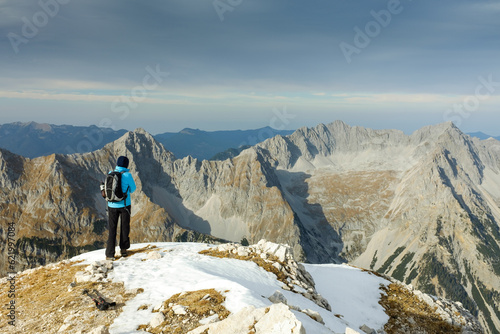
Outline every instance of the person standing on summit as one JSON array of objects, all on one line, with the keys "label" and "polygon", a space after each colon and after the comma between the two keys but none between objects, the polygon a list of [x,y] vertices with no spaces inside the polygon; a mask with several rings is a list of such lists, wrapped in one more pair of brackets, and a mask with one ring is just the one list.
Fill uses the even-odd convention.
[{"label": "person standing on summit", "polygon": [[131,200],[130,196],[136,189],[136,185],[133,178],[128,169],[129,163],[129,159],[124,156],[120,156],[117,160],[115,171],[121,173],[121,187],[122,191],[125,196],[124,200],[117,202],[112,202],[108,201],[108,227],[109,233],[106,250],[105,252],[107,260],[114,260],[115,256],[116,238],[118,219],[121,218],[120,236],[119,243],[120,250],[123,257],[128,256],[127,251],[130,247],[130,241],[129,237],[130,229],[131,207]]}]

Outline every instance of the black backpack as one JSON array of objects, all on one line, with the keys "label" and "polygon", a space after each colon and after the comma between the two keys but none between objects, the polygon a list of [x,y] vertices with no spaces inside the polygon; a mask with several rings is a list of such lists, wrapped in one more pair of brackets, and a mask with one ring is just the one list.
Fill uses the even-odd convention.
[{"label": "black backpack", "polygon": [[127,196],[127,192],[123,192],[121,182],[123,172],[113,171],[107,174],[104,186],[105,196],[106,201],[111,202],[120,202],[125,200]]}]

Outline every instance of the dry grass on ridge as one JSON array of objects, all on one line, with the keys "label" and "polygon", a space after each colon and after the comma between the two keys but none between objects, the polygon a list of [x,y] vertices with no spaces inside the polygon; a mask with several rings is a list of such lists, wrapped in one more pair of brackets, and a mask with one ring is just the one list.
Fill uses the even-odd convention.
[{"label": "dry grass on ridge", "polygon": [[[56,333],[69,316],[73,316],[75,325],[68,327],[67,332],[74,332],[78,330],[85,330],[89,331],[99,324],[109,326],[120,313],[125,302],[137,295],[132,293],[127,294],[123,285],[118,283],[97,283],[93,282],[79,283],[70,290],[70,285],[74,280],[75,273],[84,269],[85,265],[77,265],[73,263],[62,263],[55,266],[41,267],[27,273],[23,273],[16,277],[16,326],[7,325],[7,317],[2,317],[0,321],[0,331],[10,333]],[[98,311],[94,303],[88,296],[82,295],[83,289],[97,289],[109,300],[118,302],[116,308],[105,311]],[[6,293],[1,293],[0,302],[3,306],[10,301]],[[7,288],[3,283],[0,289],[4,292]]]},{"label": "dry grass on ridge", "polygon": [[[162,312],[165,317],[165,321],[158,327],[152,328],[147,325],[142,325],[136,330],[144,330],[150,333],[158,334],[161,333],[172,333],[179,334],[186,333],[200,326],[201,325],[199,321],[210,316],[217,314],[219,319],[222,320],[228,317],[230,313],[222,304],[225,300],[224,296],[214,289],[206,289],[202,290],[185,292],[174,295],[164,302]],[[186,307],[187,315],[175,314],[172,308],[175,305],[181,305]]]},{"label": "dry grass on ridge", "polygon": [[[26,271],[17,276],[15,284],[16,290],[16,327],[11,326],[6,322],[10,319],[4,316],[0,318],[0,332],[15,333],[56,333],[70,315],[74,315],[74,321],[79,324],[68,328],[66,332],[74,332],[78,330],[92,330],[97,324],[109,326],[118,316],[121,312],[125,302],[133,298],[138,293],[126,293],[123,283],[97,283],[93,282],[79,283],[69,291],[69,286],[73,282],[76,272],[84,270],[87,265],[80,265],[76,262],[53,264]],[[117,301],[117,306],[113,309],[102,311],[97,310],[93,301],[87,296],[81,295],[84,289],[92,290],[97,289],[110,301]],[[11,300],[8,296],[8,283],[0,283],[0,305],[6,305]],[[128,251],[129,256],[140,253],[145,253],[156,250],[156,246],[149,245],[145,247]]]},{"label": "dry grass on ridge", "polygon": [[381,299],[379,303],[384,307],[386,313],[390,318],[384,329],[388,334],[419,333],[432,333],[437,334],[460,333],[462,332],[460,327],[450,324],[445,321],[436,313],[434,309],[415,295],[410,291],[398,284],[393,283],[389,285],[380,288],[386,293],[381,295]]},{"label": "dry grass on ridge", "polygon": [[284,267],[287,265],[280,261],[277,257],[273,255],[267,254],[267,258],[271,262],[267,262],[261,258],[259,254],[251,253],[247,256],[240,256],[237,254],[226,251],[219,251],[215,248],[211,248],[198,252],[201,254],[221,258],[230,258],[247,261],[251,261],[255,263],[260,267],[267,271],[276,275],[279,281],[288,284],[286,280],[286,275],[271,264],[278,263]]}]

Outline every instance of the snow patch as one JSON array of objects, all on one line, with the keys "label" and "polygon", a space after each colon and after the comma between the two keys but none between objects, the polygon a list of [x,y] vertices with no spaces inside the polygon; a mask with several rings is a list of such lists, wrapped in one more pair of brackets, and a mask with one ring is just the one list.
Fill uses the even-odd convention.
[{"label": "snow patch", "polygon": [[227,240],[239,242],[244,236],[250,235],[247,224],[240,218],[235,216],[226,218],[221,217],[221,210],[222,202],[219,196],[215,194],[213,194],[200,209],[195,212],[195,214],[209,222],[211,231],[210,235]]},{"label": "snow patch", "polygon": [[[140,293],[123,307],[123,311],[109,328],[110,334],[136,333],[139,325],[151,322],[156,314],[148,310],[137,310],[143,305],[159,305],[175,294],[185,291],[193,291],[212,288],[222,293],[226,298],[224,305],[233,315],[248,307],[261,308],[273,305],[267,298],[278,290],[283,294],[290,304],[320,315],[325,325],[318,322],[303,313],[291,310],[308,333],[344,333],[346,327],[357,328],[364,324],[372,328],[381,328],[388,319],[378,303],[380,295],[379,284],[385,281],[368,273],[343,265],[305,265],[313,277],[319,292],[335,306],[333,312],[328,311],[301,295],[282,289],[283,284],[275,276],[251,262],[225,258],[217,258],[199,254],[201,250],[207,249],[210,245],[193,243],[150,243],[157,247],[162,257],[155,260],[147,260],[147,254],[140,253],[114,261],[114,268],[107,277],[116,282],[123,282],[127,290],[142,288],[144,292]],[[105,257],[104,250],[98,250],[74,257],[72,261],[84,260],[83,264],[90,264]],[[131,249],[144,248],[149,244],[133,244]],[[336,317],[335,313],[343,314],[343,319]]]}]

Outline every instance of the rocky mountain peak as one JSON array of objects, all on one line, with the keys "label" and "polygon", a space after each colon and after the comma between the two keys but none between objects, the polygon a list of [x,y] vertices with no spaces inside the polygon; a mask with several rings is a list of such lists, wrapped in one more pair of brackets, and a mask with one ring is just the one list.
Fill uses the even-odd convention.
[{"label": "rocky mountain peak", "polygon": [[44,123],[39,123],[31,121],[32,122],[17,122],[12,124],[19,125],[24,127],[28,127],[34,129],[41,130],[47,132],[51,131],[52,130],[52,126],[50,124]]},{"label": "rocky mountain peak", "polygon": [[20,156],[14,154],[7,150],[0,148],[0,187],[7,189],[11,189],[14,181],[19,179],[23,173],[24,164],[26,159]]},{"label": "rocky mountain peak", "polygon": [[140,128],[136,128],[133,132],[141,134],[149,134],[145,129],[138,127]]},{"label": "rocky mountain peak", "polygon": [[134,131],[130,131],[126,133],[121,137],[115,141],[105,146],[106,150],[111,150],[116,157],[122,155],[129,156],[130,161],[137,163],[142,160],[154,159],[158,160],[173,161],[175,158],[172,153],[168,151],[149,133],[141,128],[139,128]]}]

